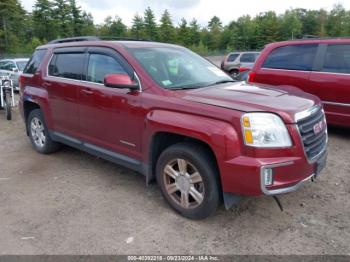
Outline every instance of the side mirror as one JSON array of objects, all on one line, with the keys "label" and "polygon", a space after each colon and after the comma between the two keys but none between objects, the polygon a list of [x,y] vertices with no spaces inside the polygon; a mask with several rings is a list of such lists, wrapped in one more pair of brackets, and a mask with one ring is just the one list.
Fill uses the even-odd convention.
[{"label": "side mirror", "polygon": [[16,68],[12,68],[12,71],[16,73],[20,71]]},{"label": "side mirror", "polygon": [[128,74],[122,74],[117,73],[113,74],[107,74],[104,78],[104,84],[106,87],[119,88],[124,88],[132,90],[139,90],[139,85],[136,81],[132,80]]}]

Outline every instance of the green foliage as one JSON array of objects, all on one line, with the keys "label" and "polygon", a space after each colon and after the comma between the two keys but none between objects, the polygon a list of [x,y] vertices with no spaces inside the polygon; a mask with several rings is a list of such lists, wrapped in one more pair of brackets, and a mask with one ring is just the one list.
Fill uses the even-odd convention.
[{"label": "green foliage", "polygon": [[155,20],[155,16],[153,12],[149,6],[145,11],[144,14],[144,20],[143,18],[144,24],[144,29],[146,36],[149,40],[158,40],[158,30],[157,25]]},{"label": "green foliage", "polygon": [[143,18],[137,14],[136,14],[133,19],[131,30],[131,36],[137,39],[142,39],[144,36],[144,25]]},{"label": "green foliage", "polygon": [[36,0],[31,14],[25,11],[18,0],[0,0],[0,55],[6,53],[31,53],[35,47],[53,39],[64,37],[91,35],[110,37],[133,37],[137,39],[147,39],[165,42],[181,44],[203,55],[234,50],[257,50],[263,48],[267,43],[301,37],[307,35],[326,37],[346,36],[350,34],[350,11],[339,4],[335,5],[332,10],[328,12],[324,9],[316,10],[308,10],[299,8],[287,10],[282,14],[278,15],[272,11],[261,13],[253,17],[244,15],[224,26],[219,16],[213,16],[205,27],[201,27],[195,18],[187,21],[184,17],[178,25],[174,25],[169,11],[165,10],[158,23],[154,13],[150,7],[145,10],[143,16],[136,14],[133,19],[130,27],[126,26],[117,14],[113,17],[108,16],[102,24],[96,25],[91,14],[86,12],[77,4],[77,0]]},{"label": "green foliage", "polygon": [[160,40],[160,41],[170,43],[172,43],[176,41],[176,32],[172,22],[171,17],[168,11],[169,10],[165,10],[160,20],[159,32]]}]

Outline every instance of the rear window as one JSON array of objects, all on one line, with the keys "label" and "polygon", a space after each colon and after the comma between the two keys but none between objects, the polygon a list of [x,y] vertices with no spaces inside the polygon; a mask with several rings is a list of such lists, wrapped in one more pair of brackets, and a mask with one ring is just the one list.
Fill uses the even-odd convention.
[{"label": "rear window", "polygon": [[230,54],[227,59],[227,62],[232,62],[236,60],[236,58],[240,55],[238,54]]},{"label": "rear window", "polygon": [[342,45],[338,44],[336,45],[328,45],[325,57],[323,68],[321,71],[325,72],[350,74],[350,45]]},{"label": "rear window", "polygon": [[52,58],[49,65],[49,75],[51,76],[67,78],[72,79],[81,80],[82,74],[82,70],[84,58],[84,54],[82,53],[62,53],[58,54],[55,54]]},{"label": "rear window", "polygon": [[249,63],[254,63],[256,59],[258,56],[258,54],[256,53],[246,53],[242,55],[240,59],[240,62]]},{"label": "rear window", "polygon": [[262,67],[264,68],[283,69],[294,70],[311,71],[316,53],[318,45],[316,44],[309,44],[307,45],[295,45],[280,47],[272,51],[265,61]]},{"label": "rear window", "polygon": [[25,67],[23,71],[23,73],[32,74],[34,74],[37,70],[40,65],[41,62],[43,58],[47,51],[46,49],[37,49],[33,54],[31,58]]}]

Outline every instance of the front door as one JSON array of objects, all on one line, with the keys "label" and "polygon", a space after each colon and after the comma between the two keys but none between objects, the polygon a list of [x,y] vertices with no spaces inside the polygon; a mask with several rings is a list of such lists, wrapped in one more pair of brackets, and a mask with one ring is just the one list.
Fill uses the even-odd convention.
[{"label": "front door", "polygon": [[141,116],[141,93],[124,89],[106,87],[103,83],[106,74],[119,73],[131,74],[130,70],[125,63],[126,63],[116,51],[106,48],[97,47],[88,49],[85,80],[82,85],[79,92],[79,106],[80,128],[85,140],[92,145],[106,149],[139,160],[141,157],[141,139],[143,123]]}]

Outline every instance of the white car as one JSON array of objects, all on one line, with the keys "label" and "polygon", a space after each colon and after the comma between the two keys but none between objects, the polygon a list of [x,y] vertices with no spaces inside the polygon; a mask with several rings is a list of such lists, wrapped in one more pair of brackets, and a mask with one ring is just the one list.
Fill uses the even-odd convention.
[{"label": "white car", "polygon": [[19,91],[19,77],[23,70],[29,60],[29,58],[17,58],[13,59],[6,59],[0,60],[0,76],[9,76],[13,83],[15,91]]}]

